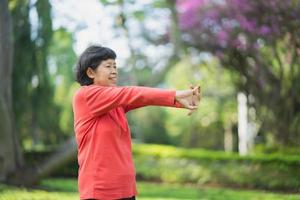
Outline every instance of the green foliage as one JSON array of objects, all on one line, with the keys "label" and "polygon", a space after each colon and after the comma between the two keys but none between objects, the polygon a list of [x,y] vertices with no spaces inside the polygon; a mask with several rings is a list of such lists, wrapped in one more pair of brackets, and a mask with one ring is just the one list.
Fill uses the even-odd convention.
[{"label": "green foliage", "polygon": [[[23,146],[30,148],[42,145],[52,144],[57,142],[56,137],[60,132],[57,120],[57,116],[60,111],[53,101],[54,87],[49,74],[48,67],[48,59],[49,47],[53,33],[52,29],[51,6],[48,0],[41,1],[37,1],[33,4],[29,0],[21,1],[13,0],[9,2],[13,21],[14,49],[13,62],[13,88],[12,92],[13,96],[13,106],[17,124],[16,128],[22,140]],[[36,24],[29,20],[29,11],[33,11],[37,13]]]},{"label": "green foliage", "polygon": [[262,144],[258,145],[256,145],[253,151],[254,154],[267,154],[288,155],[292,155],[299,156],[300,154],[300,149],[296,147],[292,147],[278,146],[269,146]]},{"label": "green foliage", "polygon": [[[189,199],[202,200],[206,199],[219,200],[238,200],[242,199],[247,200],[258,200],[262,199],[267,200],[279,200],[283,199],[290,200],[295,200],[300,198],[299,195],[283,194],[279,194],[261,191],[239,190],[216,188],[204,188],[191,185],[169,184],[138,182],[137,185],[139,194],[138,197],[139,200],[163,200],[167,199],[170,200]],[[22,198],[22,200],[38,200],[42,199],[53,200],[67,200],[78,199],[77,184],[77,179],[44,179],[40,185],[40,189],[30,189],[13,187],[0,184],[0,199],[16,200]]]},{"label": "green foliage", "polygon": [[198,111],[190,117],[187,117],[187,110],[186,112],[176,109],[168,109],[167,112],[166,128],[169,134],[175,138],[177,144],[188,147],[200,147],[216,149],[223,149],[223,141],[225,127],[232,126],[237,123],[236,109],[237,105],[235,95],[235,90],[233,84],[233,74],[228,71],[221,68],[216,60],[211,57],[209,61],[195,64],[193,64],[191,58],[187,57],[171,69],[167,76],[166,82],[171,88],[182,89],[188,88],[191,84],[195,85],[200,83],[202,92],[202,99],[200,103]]},{"label": "green foliage", "polygon": [[263,154],[244,156],[240,156],[236,153],[226,153],[222,151],[213,151],[202,149],[192,149],[180,148],[172,146],[162,145],[157,145],[135,144],[133,151],[135,155],[148,155],[154,156],[160,158],[182,158],[196,160],[200,161],[207,160],[211,161],[215,160],[226,161],[232,161],[254,163],[252,164],[261,163],[269,163],[274,164],[279,163],[283,163],[286,165],[300,165],[300,157],[293,155],[272,154],[266,155],[268,154]]},{"label": "green foliage", "polygon": [[30,130],[31,118],[30,111],[32,106],[29,100],[31,97],[31,90],[30,84],[33,74],[33,70],[32,64],[34,44],[31,40],[31,35],[29,17],[29,6],[28,1],[10,1],[11,14],[13,19],[14,48],[13,63],[12,87],[13,103],[13,108],[15,113],[16,121],[16,128],[20,135],[22,139],[28,138],[30,134]]},{"label": "green foliage", "polygon": [[[242,157],[234,153],[229,154],[219,151],[212,151],[201,149],[191,149],[177,148],[172,146],[158,145],[135,144],[133,147],[133,152],[138,180],[150,180],[174,183],[217,184],[219,185],[230,186],[285,190],[300,191],[300,174],[299,170],[300,164],[300,157],[292,155],[269,154],[271,155],[262,154]],[[53,176],[77,177],[77,173],[78,169],[77,160],[74,160],[56,171]],[[26,161],[34,164],[50,155],[51,151],[47,152],[29,152],[25,154]]]},{"label": "green foliage", "polygon": [[73,134],[73,122],[72,99],[73,95],[76,90],[80,85],[74,82],[74,72],[75,64],[77,57],[74,51],[73,46],[74,38],[73,40],[73,35],[63,28],[60,28],[54,32],[53,39],[51,43],[49,55],[49,59],[51,71],[51,78],[55,85],[55,89],[54,100],[56,105],[58,105],[61,111],[58,117],[60,130],[64,133],[59,137],[60,140],[68,137]]},{"label": "green foliage", "polygon": [[[73,71],[73,66],[75,65],[76,55],[73,49],[74,40],[72,35],[62,28],[52,31],[51,6],[48,0],[42,1],[38,1],[34,4],[30,5],[30,1],[23,1],[11,0],[10,5],[11,12],[14,20],[14,52],[13,83],[13,105],[16,118],[17,130],[20,136],[24,148],[28,149],[33,148],[42,148],[46,145],[58,144],[71,134],[73,134],[73,119],[71,103],[73,93],[78,86],[74,84]],[[37,12],[37,24],[29,19],[29,12]]]},{"label": "green foliage", "polygon": [[134,110],[136,111],[131,111],[129,115],[129,121],[131,129],[131,131],[135,139],[142,142],[146,143],[169,144],[171,143],[171,140],[165,129],[164,124],[164,122],[166,118],[166,111],[159,107],[145,107],[147,108],[140,109]]},{"label": "green foliage", "polygon": [[157,145],[135,145],[134,152],[136,169],[138,177],[148,180],[160,180],[166,182],[190,182],[203,184],[206,183],[224,185],[244,186],[256,188],[281,189],[300,191],[300,175],[299,170],[300,164],[300,160],[299,156],[267,155],[262,155],[240,157],[238,154],[230,154],[222,152],[217,152],[198,149],[186,149]]}]

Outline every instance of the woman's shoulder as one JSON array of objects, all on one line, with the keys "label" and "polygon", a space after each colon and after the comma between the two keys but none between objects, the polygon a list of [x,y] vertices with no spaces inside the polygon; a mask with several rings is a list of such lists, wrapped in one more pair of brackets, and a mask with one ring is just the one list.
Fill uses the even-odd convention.
[{"label": "woman's shoulder", "polygon": [[87,90],[88,91],[93,90],[100,88],[101,88],[101,86],[93,85],[85,85],[83,86],[82,86],[75,91],[74,96],[80,96],[85,94]]},{"label": "woman's shoulder", "polygon": [[74,94],[74,98],[75,98],[82,95],[82,94],[84,90],[85,86],[82,86],[76,90]]},{"label": "woman's shoulder", "polygon": [[103,87],[104,86],[94,85],[86,85],[88,86],[84,85],[86,86],[82,86],[75,91],[73,98],[74,100],[84,98],[87,96],[94,95],[92,94],[97,94]]},{"label": "woman's shoulder", "polygon": [[85,94],[86,94],[86,90],[89,90],[90,86],[82,86],[76,90],[73,96],[73,100],[76,100],[84,98]]}]

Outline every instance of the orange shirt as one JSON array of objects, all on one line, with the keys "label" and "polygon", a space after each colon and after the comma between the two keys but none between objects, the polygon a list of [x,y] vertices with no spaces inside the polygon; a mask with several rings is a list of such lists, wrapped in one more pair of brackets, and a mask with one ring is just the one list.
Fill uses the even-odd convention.
[{"label": "orange shirt", "polygon": [[149,105],[181,107],[179,103],[175,103],[175,90],[168,90],[144,87],[108,87],[92,85],[88,86],[82,86],[75,94],[73,100],[74,122],[75,135],[78,147],[78,162],[79,166],[78,179],[78,184],[80,199],[87,199],[91,198],[104,200],[105,199],[113,199],[126,198],[137,195],[135,176],[135,171],[132,157],[131,140],[131,136],[125,113],[133,109]]}]

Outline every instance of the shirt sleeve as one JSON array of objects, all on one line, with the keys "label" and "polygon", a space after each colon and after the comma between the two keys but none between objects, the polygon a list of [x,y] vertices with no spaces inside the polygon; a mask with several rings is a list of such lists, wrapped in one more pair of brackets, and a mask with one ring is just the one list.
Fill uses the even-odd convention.
[{"label": "shirt sleeve", "polygon": [[170,90],[154,88],[146,87],[131,86],[123,87],[114,87],[96,86],[92,86],[86,86],[85,93],[84,93],[88,108],[93,115],[102,115],[110,110],[120,106],[124,108],[125,112],[137,108],[150,105],[162,106],[177,107],[183,107],[175,101],[176,90]]},{"label": "shirt sleeve", "polygon": [[133,103],[128,105],[124,106],[124,110],[125,112],[129,112],[130,111],[138,108],[147,106],[151,105],[162,106],[172,107],[181,108],[185,108],[182,105],[175,100],[175,92],[176,94],[175,90],[174,93],[170,91],[171,93],[165,95],[171,95],[171,98],[168,104],[161,104],[160,99],[162,98],[166,98],[166,96],[165,97],[161,96],[158,96],[158,98],[152,100],[157,102],[155,103],[157,104],[146,104],[142,102]]}]

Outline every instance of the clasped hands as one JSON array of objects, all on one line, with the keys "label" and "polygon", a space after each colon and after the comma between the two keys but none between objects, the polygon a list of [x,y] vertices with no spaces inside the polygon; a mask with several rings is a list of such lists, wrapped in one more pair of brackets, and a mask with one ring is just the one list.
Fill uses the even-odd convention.
[{"label": "clasped hands", "polygon": [[184,90],[180,90],[176,91],[176,96],[175,98],[177,102],[181,104],[184,108],[189,109],[190,111],[188,114],[189,116],[197,110],[198,108],[199,103],[201,99],[201,89],[199,85],[195,86],[190,86],[190,89]]}]

